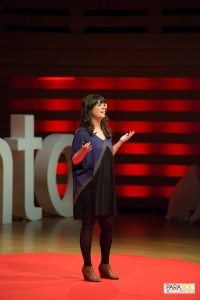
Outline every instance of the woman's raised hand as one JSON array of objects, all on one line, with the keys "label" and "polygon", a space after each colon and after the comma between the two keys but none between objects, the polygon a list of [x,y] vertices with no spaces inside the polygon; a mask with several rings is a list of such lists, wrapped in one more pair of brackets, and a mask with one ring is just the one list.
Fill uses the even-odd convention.
[{"label": "woman's raised hand", "polygon": [[135,133],[135,131],[129,131],[129,132],[125,134],[122,136],[121,137],[119,141],[122,143],[123,143],[129,140]]}]

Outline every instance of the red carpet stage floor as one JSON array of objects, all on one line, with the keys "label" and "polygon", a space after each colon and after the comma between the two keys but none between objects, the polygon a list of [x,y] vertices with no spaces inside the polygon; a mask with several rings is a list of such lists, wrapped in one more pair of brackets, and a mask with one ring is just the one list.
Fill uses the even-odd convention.
[{"label": "red carpet stage floor", "polygon": [[[82,260],[80,254],[43,253],[41,254],[6,254],[0,255],[0,299],[3,300],[47,300],[76,300],[81,299],[94,300],[109,300],[113,299],[118,300],[133,299],[144,300],[200,300],[200,264],[176,259],[165,259],[146,257],[141,256],[112,254],[111,259],[111,264],[114,271],[120,275],[120,280],[115,281],[103,279],[100,283],[92,283],[84,281],[81,274]],[[195,283],[196,289],[195,294],[180,294],[170,295],[163,292],[163,283]],[[94,267],[96,270],[99,262],[99,255],[95,254],[93,258]]]}]

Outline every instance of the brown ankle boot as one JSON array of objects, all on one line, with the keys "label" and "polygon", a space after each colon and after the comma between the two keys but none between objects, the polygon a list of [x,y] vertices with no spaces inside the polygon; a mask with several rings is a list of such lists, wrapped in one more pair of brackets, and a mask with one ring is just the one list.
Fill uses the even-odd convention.
[{"label": "brown ankle boot", "polygon": [[100,282],[100,280],[96,275],[92,266],[83,266],[82,268],[82,272],[83,274],[84,280],[92,282]]},{"label": "brown ankle boot", "polygon": [[99,269],[100,277],[103,278],[115,280],[118,280],[119,278],[119,276],[113,273],[111,268],[109,264],[102,264],[102,263],[99,265]]}]

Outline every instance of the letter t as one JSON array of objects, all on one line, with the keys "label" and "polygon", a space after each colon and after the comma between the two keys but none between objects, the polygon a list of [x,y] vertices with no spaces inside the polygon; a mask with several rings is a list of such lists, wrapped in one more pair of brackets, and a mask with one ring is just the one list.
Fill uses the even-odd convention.
[{"label": "letter t", "polygon": [[39,220],[42,216],[42,208],[34,206],[34,150],[42,148],[42,138],[38,138],[34,137],[34,115],[11,115],[11,138],[6,138],[6,140],[12,150],[13,154],[14,174],[14,178],[13,182],[14,186],[13,205],[13,212],[14,216],[30,219],[28,220]]}]

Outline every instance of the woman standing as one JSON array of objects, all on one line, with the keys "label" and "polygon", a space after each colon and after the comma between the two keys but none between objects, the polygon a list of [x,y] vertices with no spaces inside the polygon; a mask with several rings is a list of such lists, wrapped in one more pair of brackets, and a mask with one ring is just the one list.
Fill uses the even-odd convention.
[{"label": "woman standing", "polygon": [[101,281],[96,275],[92,266],[91,257],[92,233],[97,218],[100,226],[100,237],[101,261],[99,267],[100,277],[115,280],[120,278],[113,273],[109,263],[109,259],[113,232],[113,217],[116,213],[115,181],[114,177],[113,156],[122,144],[128,140],[135,132],[131,131],[122,136],[116,144],[112,145],[111,137],[112,139],[111,131],[107,124],[107,119],[106,115],[107,105],[104,98],[100,95],[92,94],[87,96],[82,100],[81,123],[81,127],[76,130],[72,146],[72,164],[74,195],[74,219],[82,219],[82,226],[80,236],[80,245],[84,263],[82,270],[83,275],[85,280],[95,282]]}]

